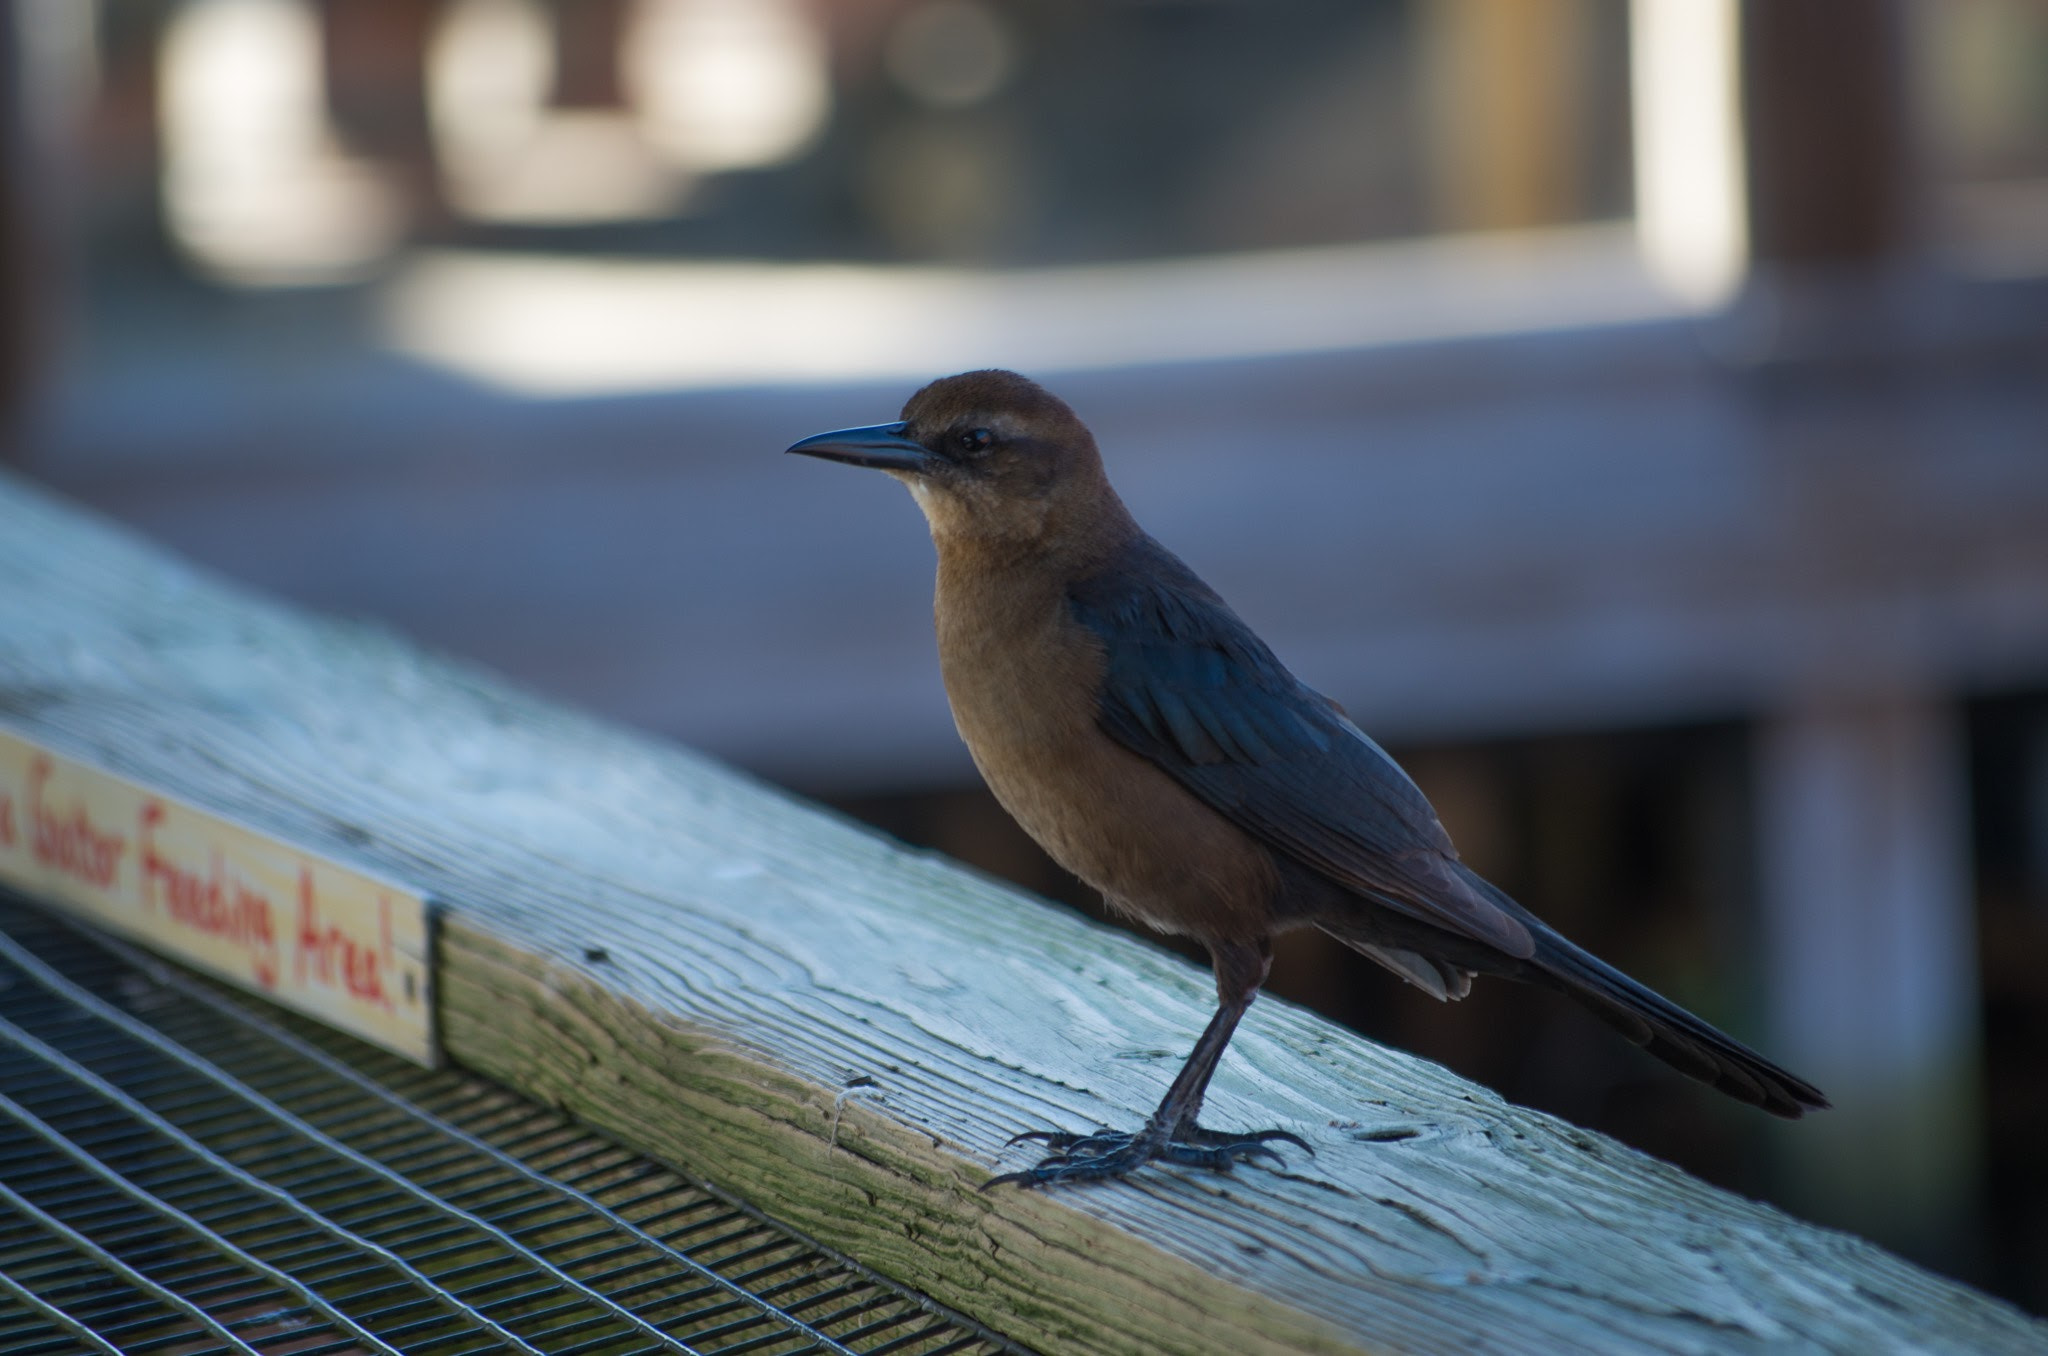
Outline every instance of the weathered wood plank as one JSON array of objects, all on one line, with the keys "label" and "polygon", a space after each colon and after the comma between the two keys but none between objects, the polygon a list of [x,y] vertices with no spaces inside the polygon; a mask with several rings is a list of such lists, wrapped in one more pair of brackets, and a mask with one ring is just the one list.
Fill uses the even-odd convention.
[{"label": "weathered wood plank", "polygon": [[237,595],[12,482],[0,482],[0,721],[310,847],[420,885],[449,908],[438,970],[448,1053],[720,1183],[814,1235],[1027,1343],[1056,1351],[1702,1351],[1785,1345],[1847,1350],[2048,1350],[2048,1326],[1852,1238],[1807,1226],[1273,1001],[1254,1009],[1209,1102],[1216,1124],[1283,1124],[1314,1143],[1318,1156],[1230,1177],[1154,1170],[1122,1184],[1037,1193],[975,1190],[1019,1127],[1135,1122],[1208,1014],[1208,978],[1178,960],[862,831],[714,766],[530,699],[360,627],[309,621]]}]

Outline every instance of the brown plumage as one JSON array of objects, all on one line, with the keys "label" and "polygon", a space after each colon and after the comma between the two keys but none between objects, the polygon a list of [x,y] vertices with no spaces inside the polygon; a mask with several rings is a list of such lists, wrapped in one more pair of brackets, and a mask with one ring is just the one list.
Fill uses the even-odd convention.
[{"label": "brown plumage", "polygon": [[1275,933],[1315,925],[1441,999],[1463,998],[1476,974],[1538,982],[1574,997],[1653,1055],[1735,1097],[1791,1118],[1827,1103],[1817,1090],[1570,943],[1463,864],[1429,804],[1398,766],[1333,703],[1298,682],[1199,577],[1141,531],[1108,483],[1091,433],[1063,402],[1018,374],[986,370],[943,379],[914,394],[897,423],[844,430],[799,441],[790,451],[882,469],[905,483],[926,515],[939,553],[935,610],[941,666],[957,727],[996,798],[1059,863],[1102,892],[1112,908],[1207,946],[1216,971],[1220,1008],[1157,1110],[1137,1133],[1027,1133],[1055,1150],[1039,1167],[995,1179],[1028,1184],[1119,1175],[1153,1158],[1223,1168],[1295,1136],[1279,1131],[1221,1135],[1197,1124],[1204,1091],[1235,1026],[1266,977]]}]

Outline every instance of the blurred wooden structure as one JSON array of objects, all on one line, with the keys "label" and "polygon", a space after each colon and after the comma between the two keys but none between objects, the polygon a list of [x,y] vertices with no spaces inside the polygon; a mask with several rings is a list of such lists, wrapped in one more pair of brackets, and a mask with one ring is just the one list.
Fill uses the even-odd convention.
[{"label": "blurred wooden structure", "polygon": [[29,191],[31,150],[19,91],[24,82],[22,46],[8,10],[0,7],[0,465],[18,458],[22,422],[35,384],[36,368],[43,359],[36,329],[41,300],[35,286],[38,221]]},{"label": "blurred wooden structure", "polygon": [[1516,1346],[1590,1352],[1691,1351],[1733,1339],[1859,1351],[1951,1344],[2014,1353],[2048,1342],[2042,1323],[1862,1244],[1702,1185],[1616,1143],[1500,1102],[1481,1089],[1277,1002],[1256,1009],[1211,1095],[1211,1114],[1229,1122],[1276,1119],[1316,1144],[1315,1158],[1229,1176],[1150,1170],[1123,1184],[1054,1191],[978,1190],[1019,1126],[1133,1121],[1207,1007],[1206,974],[839,822],[690,756],[571,715],[361,627],[315,622],[245,598],[11,480],[0,479],[0,717],[12,731],[433,897],[443,909],[434,973],[445,1053],[706,1178],[846,1254],[1036,1348],[1066,1352],[1468,1351],[1512,1332]]}]

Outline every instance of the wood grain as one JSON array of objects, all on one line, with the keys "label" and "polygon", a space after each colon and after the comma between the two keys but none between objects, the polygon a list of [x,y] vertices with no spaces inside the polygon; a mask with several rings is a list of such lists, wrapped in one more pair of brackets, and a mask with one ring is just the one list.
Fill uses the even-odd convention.
[{"label": "wood grain", "polygon": [[1316,1156],[1226,1177],[1156,1169],[1124,1183],[1043,1192],[977,1191],[989,1171],[1030,1157],[1002,1144],[1021,1128],[1136,1123],[1208,1015],[1209,979],[1179,960],[871,834],[688,754],[561,711],[360,626],[309,620],[237,594],[10,480],[0,482],[0,722],[294,841],[418,885],[447,907],[438,971],[448,1054],[711,1180],[823,1241],[1035,1347],[1054,1352],[1502,1351],[1681,1352],[1815,1347],[1839,1351],[2048,1350],[2048,1326],[1862,1243],[1711,1188],[1612,1141],[1508,1104],[1432,1065],[1374,1045],[1278,1001],[1256,1006],[1210,1094],[1212,1124],[1286,1126],[1316,1145]]}]

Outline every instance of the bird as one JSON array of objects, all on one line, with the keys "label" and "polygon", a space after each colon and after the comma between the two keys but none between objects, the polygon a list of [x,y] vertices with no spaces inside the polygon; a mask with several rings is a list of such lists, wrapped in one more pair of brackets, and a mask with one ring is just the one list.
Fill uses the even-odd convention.
[{"label": "bird", "polygon": [[1314,1152],[1291,1131],[1215,1131],[1199,1123],[1205,1093],[1232,1034],[1270,973],[1275,935],[1313,926],[1441,1001],[1465,998],[1476,976],[1498,976],[1560,990],[1657,1058],[1737,1099],[1788,1119],[1829,1105],[1818,1089],[1574,944],[1463,862],[1426,796],[1393,758],[1335,703],[1295,677],[1213,589],[1139,526],[1109,482],[1093,434],[1066,403],[1027,376],[992,368],[940,378],[912,394],[896,421],[823,433],[794,442],[787,452],[879,470],[905,484],[924,514],[936,547],[935,624],[942,677],[957,730],[996,800],[1056,862],[1101,893],[1110,910],[1207,948],[1219,1006],[1156,1109],[1136,1131],[1025,1131],[1010,1142],[1038,1142],[1049,1152],[1036,1166],[991,1178],[986,1187],[1114,1179],[1155,1161],[1225,1171],[1288,1144]]}]

